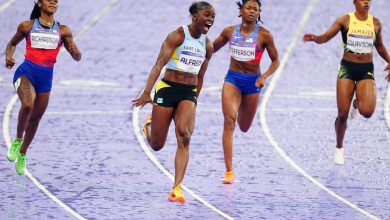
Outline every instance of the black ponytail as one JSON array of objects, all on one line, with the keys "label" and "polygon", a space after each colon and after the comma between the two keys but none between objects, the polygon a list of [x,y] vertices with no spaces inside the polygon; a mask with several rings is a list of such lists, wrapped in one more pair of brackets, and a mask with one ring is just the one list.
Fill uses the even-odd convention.
[{"label": "black ponytail", "polygon": [[37,19],[41,16],[41,10],[39,6],[38,7],[38,2],[39,0],[35,3],[35,4],[30,16],[30,20]]}]

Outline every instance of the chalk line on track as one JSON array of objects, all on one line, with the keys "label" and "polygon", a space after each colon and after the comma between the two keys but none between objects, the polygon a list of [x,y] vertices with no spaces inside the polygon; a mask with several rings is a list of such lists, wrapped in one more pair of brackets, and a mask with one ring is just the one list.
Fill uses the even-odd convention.
[{"label": "chalk line on track", "polygon": [[16,2],[16,0],[9,0],[9,1],[3,4],[0,8],[0,13],[9,8],[12,4]]},{"label": "chalk line on track", "polygon": [[[149,148],[145,142],[142,135],[141,134],[139,126],[139,113],[140,109],[141,108],[137,107],[133,109],[132,121],[133,119],[133,129],[136,137],[141,147],[145,153],[155,166],[166,176],[172,181],[174,181],[174,177],[159,161],[154,155]],[[230,216],[217,208],[199,196],[183,184],[182,185],[182,189],[188,193],[191,196],[213,211],[225,218],[231,220],[234,218]]]}]

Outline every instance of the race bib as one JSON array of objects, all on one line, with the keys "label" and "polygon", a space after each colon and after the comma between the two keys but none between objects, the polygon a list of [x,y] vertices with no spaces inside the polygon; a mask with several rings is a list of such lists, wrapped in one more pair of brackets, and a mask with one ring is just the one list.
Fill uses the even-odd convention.
[{"label": "race bib", "polygon": [[233,58],[239,61],[250,61],[255,59],[256,48],[254,47],[245,47],[233,45],[230,45],[230,53]]},{"label": "race bib", "polygon": [[372,36],[366,36],[350,34],[351,35],[348,35],[347,45],[347,49],[355,53],[368,54],[372,53],[373,48],[374,44],[374,41]]},{"label": "race bib", "polygon": [[31,33],[30,38],[31,42],[31,46],[32,48],[43,49],[56,49],[58,45],[60,37],[61,36],[47,33]]},{"label": "race bib", "polygon": [[188,51],[182,51],[182,52],[179,57],[178,61],[179,61],[177,65],[179,69],[180,69],[184,72],[194,73],[198,73],[201,67],[201,66],[205,59],[205,56],[201,54]]}]

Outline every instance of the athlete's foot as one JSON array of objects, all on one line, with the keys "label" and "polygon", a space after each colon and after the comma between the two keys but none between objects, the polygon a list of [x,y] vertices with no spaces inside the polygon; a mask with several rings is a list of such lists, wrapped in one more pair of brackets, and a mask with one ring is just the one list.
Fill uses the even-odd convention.
[{"label": "athlete's foot", "polygon": [[358,106],[357,99],[354,99],[352,102],[352,104],[350,108],[350,119],[356,119],[358,116]]},{"label": "athlete's foot", "polygon": [[175,202],[183,204],[185,203],[185,198],[181,191],[181,184],[180,184],[177,186],[169,193],[168,200],[172,202]]},{"label": "athlete's foot", "polygon": [[336,164],[341,165],[345,164],[344,163],[344,148],[336,148],[335,154],[335,158],[334,159]]},{"label": "athlete's foot", "polygon": [[18,157],[17,161],[15,165],[16,171],[19,175],[23,175],[25,171],[26,167],[26,154],[20,153]]},{"label": "athlete's foot", "polygon": [[152,120],[152,116],[150,115],[148,115],[144,124],[143,131],[146,136],[148,136],[150,133],[150,127]]},{"label": "athlete's foot", "polygon": [[7,159],[12,162],[14,161],[18,158],[20,149],[22,144],[22,140],[20,139],[15,139],[11,146],[8,150],[7,155]]},{"label": "athlete's foot", "polygon": [[233,171],[229,171],[225,173],[223,180],[223,184],[232,184],[234,181],[234,175]]}]

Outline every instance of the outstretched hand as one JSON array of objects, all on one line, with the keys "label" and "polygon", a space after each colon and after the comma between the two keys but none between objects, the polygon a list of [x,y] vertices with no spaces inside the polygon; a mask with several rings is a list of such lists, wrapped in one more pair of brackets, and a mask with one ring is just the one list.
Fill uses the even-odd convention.
[{"label": "outstretched hand", "polygon": [[150,93],[148,93],[144,91],[143,91],[139,98],[132,101],[132,105],[136,107],[140,107],[139,106],[143,107],[144,105],[148,103],[152,103],[152,99],[151,98]]},{"label": "outstretched hand", "polygon": [[12,58],[6,58],[5,63],[6,68],[10,69],[14,66],[16,62],[14,58],[10,57]]},{"label": "outstretched hand", "polygon": [[390,84],[390,62],[385,69],[385,71],[389,72],[388,73],[386,77],[387,82],[389,82]]},{"label": "outstretched hand", "polygon": [[316,37],[316,35],[310,33],[308,34],[304,34],[304,35],[302,39],[304,42],[313,41],[315,41]]}]

